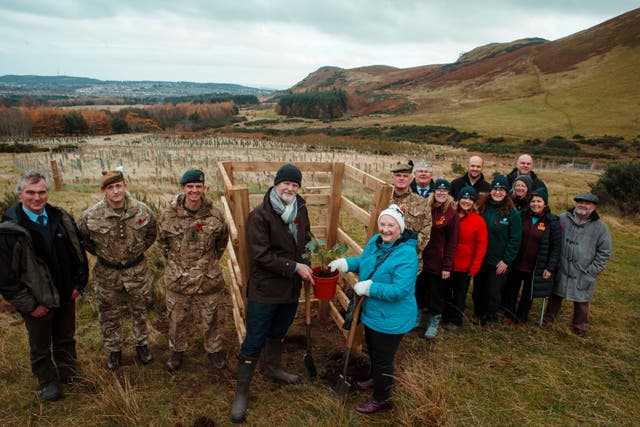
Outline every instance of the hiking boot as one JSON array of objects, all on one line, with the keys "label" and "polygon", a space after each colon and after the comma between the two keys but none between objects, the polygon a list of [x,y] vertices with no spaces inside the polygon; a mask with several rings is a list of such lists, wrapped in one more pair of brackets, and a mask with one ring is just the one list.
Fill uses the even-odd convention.
[{"label": "hiking boot", "polygon": [[110,352],[107,363],[107,368],[112,372],[116,371],[119,367],[121,363],[121,358],[122,354],[121,351],[112,351],[114,352]]},{"label": "hiking boot", "polygon": [[373,377],[363,381],[356,381],[355,385],[357,389],[363,391],[372,390],[374,386],[374,381]]},{"label": "hiking boot", "polygon": [[285,384],[300,384],[299,376],[288,373],[282,370],[281,365],[282,348],[283,344],[281,339],[268,339],[265,346],[264,357],[264,377],[269,380]]},{"label": "hiking boot", "polygon": [[208,359],[211,365],[216,369],[222,369],[226,366],[226,362],[224,353],[221,351],[220,351],[212,353],[208,353]]},{"label": "hiking boot", "polygon": [[441,321],[442,315],[432,315],[429,320],[428,326],[425,332],[424,337],[428,340],[434,339],[437,334],[440,321]]},{"label": "hiking boot", "polygon": [[183,354],[185,352],[176,352],[174,351],[166,363],[166,367],[169,372],[173,372],[178,370],[180,369],[182,364]]},{"label": "hiking boot", "polygon": [[86,377],[79,375],[71,375],[61,380],[64,384],[71,385],[79,383],[86,381]]},{"label": "hiking boot", "polygon": [[57,401],[62,395],[61,389],[56,382],[50,382],[38,391],[38,395],[43,399],[50,402]]},{"label": "hiking boot", "polygon": [[372,414],[379,411],[391,408],[391,403],[389,400],[379,401],[373,399],[366,402],[355,407],[356,411],[363,414]]},{"label": "hiking boot", "polygon": [[249,395],[249,386],[256,367],[257,358],[251,358],[240,354],[238,357],[238,367],[236,375],[237,381],[235,395],[230,414],[230,420],[234,423],[241,423],[245,421],[246,417],[246,410],[248,405]]},{"label": "hiking boot", "polygon": [[452,331],[457,331],[460,327],[458,324],[452,323],[447,323],[442,327],[448,331],[454,332]]},{"label": "hiking boot", "polygon": [[138,359],[145,365],[149,364],[153,359],[152,355],[149,350],[147,345],[143,345],[139,346],[136,346],[136,351]]}]

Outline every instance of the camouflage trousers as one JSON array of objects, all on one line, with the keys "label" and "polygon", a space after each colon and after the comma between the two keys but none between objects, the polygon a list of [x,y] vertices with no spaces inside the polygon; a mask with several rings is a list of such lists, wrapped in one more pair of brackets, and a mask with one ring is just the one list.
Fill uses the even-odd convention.
[{"label": "camouflage trousers", "polygon": [[137,346],[148,345],[147,308],[151,300],[152,277],[148,272],[146,260],[138,265],[126,269],[120,270],[109,268],[97,263],[94,269],[98,315],[104,346],[108,352],[122,351],[123,342],[121,320],[124,316],[123,309],[124,303],[128,306],[132,327],[132,341]]},{"label": "camouflage trousers", "polygon": [[169,345],[171,350],[177,352],[184,352],[187,347],[187,342],[186,333],[188,326],[186,321],[192,305],[194,306],[199,318],[201,331],[203,336],[204,348],[207,353],[214,353],[222,350],[222,339],[218,322],[218,309],[219,303],[222,297],[222,293],[184,295],[166,289],[166,298],[167,314],[169,322]]}]

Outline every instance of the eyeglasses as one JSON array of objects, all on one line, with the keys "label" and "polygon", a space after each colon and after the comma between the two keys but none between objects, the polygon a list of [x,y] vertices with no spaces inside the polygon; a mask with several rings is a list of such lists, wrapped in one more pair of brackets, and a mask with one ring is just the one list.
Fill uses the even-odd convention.
[{"label": "eyeglasses", "polygon": [[436,188],[435,193],[443,194],[447,194],[450,192],[446,189],[437,189]]},{"label": "eyeglasses", "polygon": [[506,189],[502,187],[497,187],[499,188],[492,188],[491,191],[500,192],[506,192]]}]

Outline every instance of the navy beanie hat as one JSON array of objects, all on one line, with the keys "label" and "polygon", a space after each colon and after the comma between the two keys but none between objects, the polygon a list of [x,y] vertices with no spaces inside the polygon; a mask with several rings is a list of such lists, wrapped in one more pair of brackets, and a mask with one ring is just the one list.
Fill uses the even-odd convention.
[{"label": "navy beanie hat", "polygon": [[451,186],[450,182],[445,179],[441,178],[440,178],[435,181],[434,186],[434,190],[441,189],[445,189],[449,192],[451,192]]},{"label": "navy beanie hat", "polygon": [[302,174],[299,168],[292,164],[285,164],[279,168],[275,176],[274,185],[276,185],[284,181],[294,182],[300,186],[302,178]]},{"label": "navy beanie hat", "polygon": [[464,186],[459,192],[457,196],[457,200],[464,199],[462,198],[468,199],[472,199],[470,200],[476,201],[478,196],[477,191],[471,186]]},{"label": "navy beanie hat", "polygon": [[532,198],[534,196],[538,196],[542,198],[544,201],[546,206],[547,204],[548,206],[548,193],[546,189],[547,188],[541,187],[532,192],[531,194]]},{"label": "navy beanie hat", "polygon": [[502,188],[508,191],[509,189],[507,178],[503,175],[498,175],[493,178],[491,185],[491,188],[494,189]]}]

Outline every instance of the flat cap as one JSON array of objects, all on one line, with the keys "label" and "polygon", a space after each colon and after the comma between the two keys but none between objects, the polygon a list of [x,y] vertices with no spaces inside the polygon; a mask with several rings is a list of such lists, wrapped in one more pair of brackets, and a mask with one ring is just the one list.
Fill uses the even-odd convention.
[{"label": "flat cap", "polygon": [[595,194],[589,193],[581,193],[583,194],[579,194],[574,197],[574,201],[584,201],[596,204],[596,205],[599,204],[599,198]]}]

